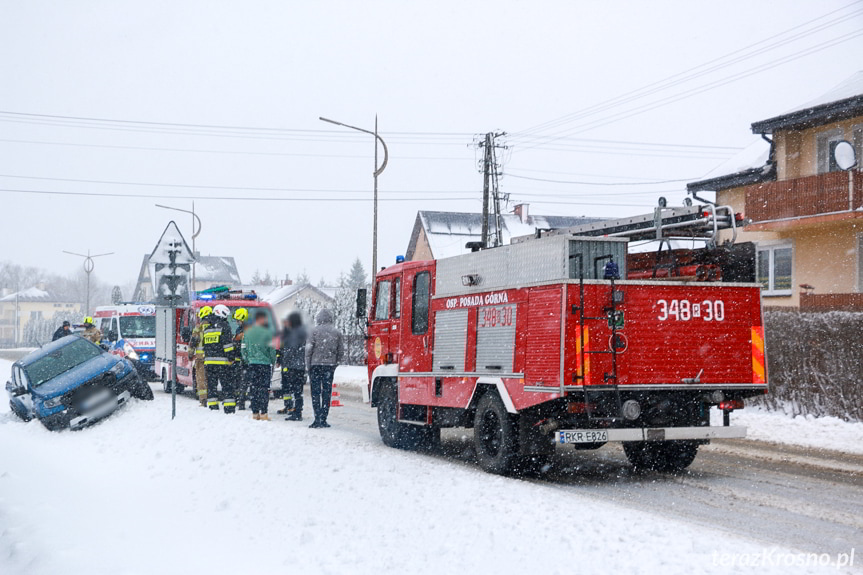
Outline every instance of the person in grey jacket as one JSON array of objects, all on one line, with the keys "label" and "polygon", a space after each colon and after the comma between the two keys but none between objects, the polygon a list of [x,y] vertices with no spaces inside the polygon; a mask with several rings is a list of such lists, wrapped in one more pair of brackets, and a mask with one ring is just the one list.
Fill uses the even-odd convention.
[{"label": "person in grey jacket", "polygon": [[332,392],[333,377],[336,368],[344,357],[344,337],[334,325],[334,316],[331,310],[324,308],[316,316],[316,325],[309,334],[306,344],[305,353],[305,362],[309,375],[313,409],[315,416],[315,421],[309,426],[313,428],[330,427],[327,422]]}]

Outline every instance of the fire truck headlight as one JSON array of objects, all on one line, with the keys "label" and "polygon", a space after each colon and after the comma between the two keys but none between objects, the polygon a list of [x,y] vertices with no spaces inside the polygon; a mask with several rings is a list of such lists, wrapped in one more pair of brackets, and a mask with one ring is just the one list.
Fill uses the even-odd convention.
[{"label": "fire truck headlight", "polygon": [[622,415],[625,419],[632,421],[637,419],[641,414],[641,407],[639,403],[635,400],[630,399],[624,402],[621,409]]}]

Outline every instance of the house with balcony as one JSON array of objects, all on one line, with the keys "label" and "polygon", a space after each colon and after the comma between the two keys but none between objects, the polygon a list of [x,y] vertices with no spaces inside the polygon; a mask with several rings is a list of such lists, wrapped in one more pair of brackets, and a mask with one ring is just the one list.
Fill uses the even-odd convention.
[{"label": "house with balcony", "polygon": [[[699,181],[687,183],[687,191],[699,200],[704,192],[715,192],[716,204],[730,206],[744,215],[744,226],[736,240],[755,242],[757,277],[763,288],[763,302],[766,307],[796,307],[802,310],[844,310],[863,311],[863,161],[863,77],[862,70],[815,100],[780,115],[753,123],[750,130],[762,138]],[[832,151],[843,140],[853,145],[857,155],[857,165],[849,171],[840,170]]]}]

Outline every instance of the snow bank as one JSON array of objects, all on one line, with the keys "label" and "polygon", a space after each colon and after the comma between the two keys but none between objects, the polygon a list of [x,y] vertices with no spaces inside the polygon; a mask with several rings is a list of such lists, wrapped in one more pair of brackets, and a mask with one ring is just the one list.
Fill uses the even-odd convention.
[{"label": "snow bank", "polygon": [[[788,444],[811,448],[826,449],[852,453],[863,454],[863,422],[847,422],[835,417],[818,417],[801,415],[793,417],[781,412],[769,411],[760,407],[747,405],[745,409],[732,413],[732,424],[747,426],[747,438],[756,440]],[[721,425],[723,415],[715,408],[711,414],[711,425]]]},{"label": "snow bank", "polygon": [[[0,414],[0,571],[5,574],[115,574],[374,573],[655,573],[672,574],[727,573],[729,568],[715,562],[713,552],[758,553],[765,550],[756,544],[724,533],[602,502],[548,485],[487,475],[477,469],[430,456],[386,449],[375,435],[339,429],[340,411],[333,412],[330,430],[309,430],[305,425],[281,421],[255,422],[247,411],[230,417],[203,409],[187,398],[179,399],[177,420],[170,421],[170,398],[158,392],[155,402],[134,401],[103,423],[81,432],[49,433],[38,422],[20,423],[9,412],[4,400]],[[790,573],[786,566],[759,567],[758,573]],[[0,361],[0,375],[8,373],[9,363]]]}]

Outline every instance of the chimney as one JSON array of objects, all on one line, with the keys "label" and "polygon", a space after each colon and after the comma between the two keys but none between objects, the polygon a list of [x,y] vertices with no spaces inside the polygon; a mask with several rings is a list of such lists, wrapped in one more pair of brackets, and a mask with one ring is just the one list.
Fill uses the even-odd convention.
[{"label": "chimney", "polygon": [[524,224],[528,224],[529,212],[529,204],[525,203],[517,204],[514,208],[514,213],[519,217],[520,221]]}]

